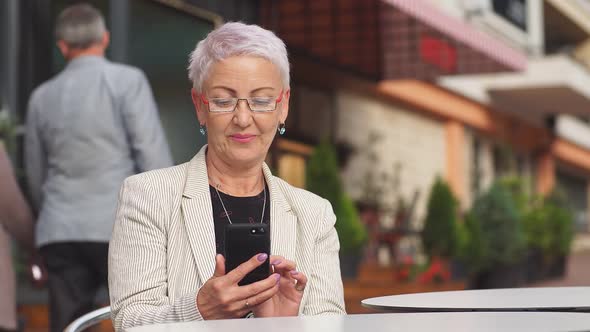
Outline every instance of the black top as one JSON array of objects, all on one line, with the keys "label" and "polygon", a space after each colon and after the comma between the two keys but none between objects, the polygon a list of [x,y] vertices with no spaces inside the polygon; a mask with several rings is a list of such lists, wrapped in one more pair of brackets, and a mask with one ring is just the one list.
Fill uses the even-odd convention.
[{"label": "black top", "polygon": [[[246,223],[257,224],[261,222],[261,216],[263,208],[264,198],[264,190],[255,196],[245,197],[237,197],[229,195],[219,191],[219,196],[213,186],[210,186],[210,192],[212,203],[215,232],[216,246],[216,251],[219,255],[224,253],[224,233],[225,227],[229,222],[220,199],[222,200],[228,213],[232,223],[236,224],[241,223]],[[266,192],[266,203],[263,220],[263,223],[270,224],[270,194],[267,186],[265,186]]]}]

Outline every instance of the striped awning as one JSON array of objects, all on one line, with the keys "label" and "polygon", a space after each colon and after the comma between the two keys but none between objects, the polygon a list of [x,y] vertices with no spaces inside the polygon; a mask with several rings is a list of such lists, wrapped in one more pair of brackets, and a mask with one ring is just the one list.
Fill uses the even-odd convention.
[{"label": "striped awning", "polygon": [[517,71],[526,69],[527,59],[525,54],[508,46],[502,42],[482,32],[460,20],[446,14],[424,0],[381,0],[385,3],[393,6],[436,30],[444,33],[450,37],[480,52],[511,69]]}]

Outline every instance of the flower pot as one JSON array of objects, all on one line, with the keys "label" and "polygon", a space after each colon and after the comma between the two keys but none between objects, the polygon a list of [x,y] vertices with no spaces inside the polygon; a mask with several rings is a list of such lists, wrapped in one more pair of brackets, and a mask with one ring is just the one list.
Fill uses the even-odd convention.
[{"label": "flower pot", "polygon": [[470,281],[469,288],[476,289],[510,288],[513,288],[521,286],[525,283],[526,277],[526,272],[523,264],[515,263],[517,264],[499,265],[491,269],[477,273]]},{"label": "flower pot", "polygon": [[547,266],[545,273],[546,278],[555,279],[564,277],[566,273],[567,260],[567,256],[563,255],[559,255],[550,260]]},{"label": "flower pot", "polygon": [[543,254],[541,250],[533,248],[528,251],[525,264],[526,268],[525,274],[526,282],[531,283],[545,279],[545,272]]},{"label": "flower pot", "polygon": [[362,253],[340,253],[339,258],[340,256],[340,264],[341,274],[343,279],[357,279],[359,267],[362,259]]}]

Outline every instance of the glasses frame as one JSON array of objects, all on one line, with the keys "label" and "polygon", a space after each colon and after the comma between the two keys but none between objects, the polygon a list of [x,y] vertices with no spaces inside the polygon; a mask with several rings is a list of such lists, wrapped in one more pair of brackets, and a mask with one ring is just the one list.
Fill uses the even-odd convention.
[{"label": "glasses frame", "polygon": [[231,111],[211,111],[210,105],[210,101],[205,97],[204,92],[201,96],[201,100],[207,107],[208,112],[213,113],[234,113],[238,106],[240,101],[245,100],[249,110],[252,112],[257,113],[271,113],[275,111],[276,111],[278,104],[282,101],[283,97],[284,89],[282,89],[279,94],[279,95],[275,101],[275,105],[274,109],[266,111],[255,111],[251,108],[249,100],[251,98],[227,98],[230,99],[235,99],[236,103],[234,107]]}]

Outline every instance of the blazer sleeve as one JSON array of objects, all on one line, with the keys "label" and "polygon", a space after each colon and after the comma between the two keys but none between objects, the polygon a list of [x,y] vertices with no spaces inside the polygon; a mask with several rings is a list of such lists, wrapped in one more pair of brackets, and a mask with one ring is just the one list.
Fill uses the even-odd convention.
[{"label": "blazer sleeve", "polygon": [[116,331],[139,325],[195,320],[203,320],[196,304],[197,290],[173,301],[168,296],[167,273],[167,227],[168,209],[156,193],[161,192],[146,177],[134,176],[125,180],[120,193],[116,219],[109,248],[109,289],[113,323]]},{"label": "blazer sleeve", "polygon": [[38,110],[36,106],[36,98],[37,94],[33,93],[30,101],[28,107],[26,123],[25,146],[25,167],[29,192],[34,210],[38,213],[41,207],[43,198],[42,195],[42,187],[46,177],[47,169],[47,154],[45,150],[41,135]]},{"label": "blazer sleeve", "polygon": [[343,287],[340,270],[339,259],[338,255],[340,247],[338,236],[334,227],[336,221],[336,217],[329,202],[324,200],[323,209],[320,219],[320,225],[314,251],[315,257],[311,274],[308,277],[308,285],[306,291],[307,300],[303,310],[303,315],[340,314],[346,314],[343,293]]},{"label": "blazer sleeve", "polygon": [[144,172],[150,170],[172,166],[173,163],[169,147],[159,116],[158,111],[151,88],[148,81],[143,72],[137,70],[132,81],[129,85],[129,90],[123,96],[123,103],[122,110],[123,119],[135,161],[138,172]]}]

